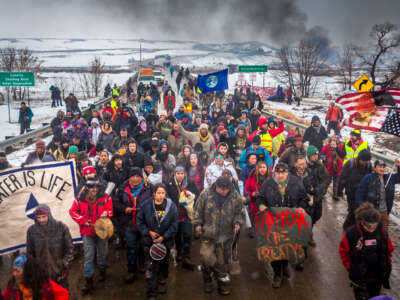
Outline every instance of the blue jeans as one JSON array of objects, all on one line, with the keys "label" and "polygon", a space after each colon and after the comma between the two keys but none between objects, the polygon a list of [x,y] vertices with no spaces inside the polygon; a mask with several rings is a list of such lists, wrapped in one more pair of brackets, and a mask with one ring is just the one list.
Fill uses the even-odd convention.
[{"label": "blue jeans", "polygon": [[140,239],[140,235],[139,231],[132,229],[134,228],[128,227],[125,232],[126,244],[126,252],[127,256],[128,272],[131,273],[136,273],[137,269],[138,244],[138,243]]},{"label": "blue jeans", "polygon": [[108,250],[108,239],[103,240],[96,236],[83,236],[84,263],[84,278],[91,278],[94,273],[94,261],[96,253],[97,255],[97,264],[100,269],[106,269],[106,261]]}]

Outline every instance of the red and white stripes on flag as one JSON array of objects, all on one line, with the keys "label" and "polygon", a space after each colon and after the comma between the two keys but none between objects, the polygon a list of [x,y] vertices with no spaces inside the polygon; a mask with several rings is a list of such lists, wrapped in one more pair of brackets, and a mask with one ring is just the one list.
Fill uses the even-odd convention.
[{"label": "red and white stripes on flag", "polygon": [[359,129],[364,129],[374,131],[380,131],[381,128],[387,116],[390,107],[389,107],[384,104],[381,106],[379,105],[383,103],[376,103],[375,95],[379,93],[385,93],[389,94],[396,104],[400,106],[400,89],[392,88],[384,89],[373,92],[354,93],[341,96],[336,101],[350,116],[342,122],[341,126],[347,126]]}]

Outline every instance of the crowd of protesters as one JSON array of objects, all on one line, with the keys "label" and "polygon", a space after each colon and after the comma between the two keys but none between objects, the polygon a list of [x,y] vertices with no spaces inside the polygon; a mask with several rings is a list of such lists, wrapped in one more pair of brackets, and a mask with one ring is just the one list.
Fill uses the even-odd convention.
[{"label": "crowd of protesters", "polygon": [[[247,212],[253,225],[255,216],[272,207],[286,207],[301,208],[311,216],[313,228],[321,218],[328,188],[332,182],[332,198],[337,202],[345,192],[348,205],[348,215],[344,224],[345,233],[340,245],[340,256],[349,274],[356,299],[366,299],[380,294],[381,286],[388,288],[393,247],[388,233],[388,218],[393,205],[394,185],[400,182],[400,162],[396,160],[397,174],[385,174],[385,163],[380,160],[372,161],[367,142],[362,139],[360,130],[353,130],[345,143],[340,142],[338,124],[342,117],[341,109],[330,108],[325,119],[336,134],[330,135],[316,115],[312,118],[310,127],[303,133],[297,128],[286,128],[281,119],[266,118],[261,114],[262,104],[261,98],[242,90],[235,90],[234,94],[197,94],[194,82],[185,83],[181,90],[179,86],[184,77],[191,78],[182,68],[176,78],[178,90],[174,91],[166,81],[159,92],[157,86],[139,84],[135,96],[132,89],[128,99],[121,100],[119,88],[107,86],[105,93],[113,98],[100,110],[93,105],[83,114],[72,94],[65,102],[68,107],[66,113],[60,110],[52,121],[53,140],[47,145],[41,140],[36,143],[36,150],[28,155],[24,166],[41,162],[75,160],[78,179],[78,194],[68,214],[79,226],[83,241],[83,273],[82,296],[94,290],[95,258],[97,254],[98,281],[107,281],[108,239],[102,239],[95,233],[94,224],[101,218],[111,219],[115,229],[112,244],[126,249],[127,274],[122,278],[126,284],[132,284],[143,269],[149,300],[167,292],[170,254],[186,269],[196,270],[190,254],[199,250],[205,293],[212,293],[215,279],[220,294],[227,295],[231,293],[230,276],[240,273],[239,255],[236,266],[232,258],[232,250],[238,243],[240,233],[253,237],[257,233],[250,227],[246,233],[244,220]],[[27,254],[19,256],[14,262],[13,276],[3,295],[4,299],[68,299],[68,269],[73,258],[74,249],[68,227],[53,218],[49,207],[42,205],[35,210],[35,224],[29,228],[27,238]],[[277,289],[290,274],[289,261],[282,260],[271,263],[274,273],[271,285]],[[192,249],[192,236],[200,238],[200,249]],[[300,263],[294,266],[297,271],[304,271],[304,265]],[[312,238],[308,246],[315,247],[316,241]],[[24,298],[28,292],[34,298]],[[54,298],[46,298],[49,292]]]}]

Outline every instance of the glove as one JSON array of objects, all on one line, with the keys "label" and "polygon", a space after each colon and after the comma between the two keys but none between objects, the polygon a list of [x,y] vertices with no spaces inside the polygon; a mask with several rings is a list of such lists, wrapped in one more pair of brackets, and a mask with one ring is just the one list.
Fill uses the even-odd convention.
[{"label": "glove", "polygon": [[202,228],[199,224],[197,227],[196,225],[195,232],[195,238],[198,239],[199,239],[202,233]]}]

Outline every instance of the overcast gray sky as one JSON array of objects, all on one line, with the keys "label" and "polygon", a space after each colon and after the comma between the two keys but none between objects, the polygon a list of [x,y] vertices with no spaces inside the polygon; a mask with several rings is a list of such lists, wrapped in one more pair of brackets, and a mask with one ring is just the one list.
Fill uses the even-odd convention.
[{"label": "overcast gray sky", "polygon": [[400,0],[253,0],[248,1],[238,0],[68,0],[0,0],[1,5],[0,14],[0,37],[44,37],[67,38],[128,38],[197,40],[205,42],[219,42],[257,40],[277,45],[294,42],[314,26],[322,26],[327,31],[318,31],[320,35],[329,35],[335,45],[348,41],[359,44],[366,40],[369,30],[373,24],[386,21],[400,25]]}]

